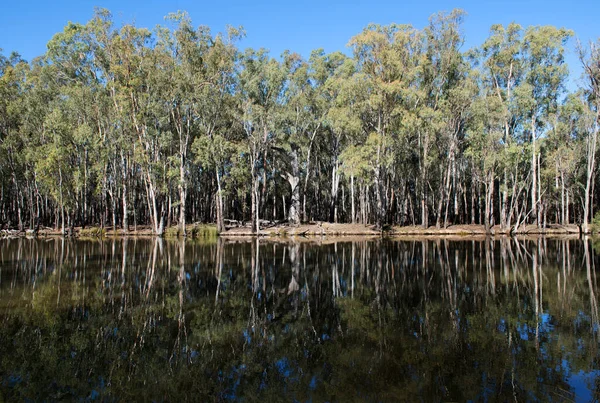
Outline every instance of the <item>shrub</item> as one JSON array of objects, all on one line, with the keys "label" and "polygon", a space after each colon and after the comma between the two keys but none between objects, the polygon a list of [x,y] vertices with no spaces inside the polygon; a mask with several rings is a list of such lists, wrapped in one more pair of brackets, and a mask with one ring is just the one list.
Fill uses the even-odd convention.
[{"label": "shrub", "polygon": [[195,238],[208,238],[210,239],[218,237],[217,229],[215,225],[199,224],[192,224],[188,229],[188,236]]},{"label": "shrub", "polygon": [[174,227],[170,227],[165,230],[164,235],[166,237],[178,237],[181,235],[180,232],[179,226],[172,226]]},{"label": "shrub", "polygon": [[591,231],[594,232],[599,232],[600,230],[600,211],[597,211],[594,216],[592,220],[591,227]]},{"label": "shrub", "polygon": [[96,227],[86,227],[88,228],[84,228],[79,231],[79,236],[81,237],[102,238],[106,236],[106,231],[104,228]]}]

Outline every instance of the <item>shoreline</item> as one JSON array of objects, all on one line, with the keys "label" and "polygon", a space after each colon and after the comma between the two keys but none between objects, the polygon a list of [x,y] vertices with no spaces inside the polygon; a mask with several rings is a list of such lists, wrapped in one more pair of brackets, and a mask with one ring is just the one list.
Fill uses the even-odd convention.
[{"label": "shoreline", "polygon": [[[191,224],[187,226],[188,238],[195,239],[218,237],[226,239],[234,239],[262,237],[284,239],[288,238],[363,237],[412,238],[416,237],[435,238],[450,238],[463,239],[504,236],[582,236],[581,228],[576,224],[564,225],[551,224],[545,228],[539,228],[534,225],[521,226],[517,231],[502,231],[499,226],[494,226],[488,231],[481,225],[452,225],[444,228],[413,226],[395,226],[383,231],[375,229],[374,225],[350,224],[339,224],[322,222],[293,226],[274,224],[263,227],[258,234],[253,234],[250,227],[242,226],[229,227],[226,231],[218,234],[214,224]],[[155,237],[149,226],[139,226],[136,230],[131,229],[127,231],[119,229],[92,227],[82,228],[76,227],[73,232],[63,235],[61,231],[50,228],[42,228],[36,233],[31,230],[22,231],[14,230],[0,230],[0,238],[35,237],[39,238],[52,237],[97,238],[126,237]],[[170,227],[165,230],[163,238],[181,238],[178,227]],[[592,231],[585,235],[593,235]]]}]

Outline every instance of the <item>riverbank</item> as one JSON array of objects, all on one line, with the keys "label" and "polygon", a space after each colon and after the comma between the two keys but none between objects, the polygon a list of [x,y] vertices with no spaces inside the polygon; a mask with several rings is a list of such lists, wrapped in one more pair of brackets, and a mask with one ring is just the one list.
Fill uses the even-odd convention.
[{"label": "riverbank", "polygon": [[[300,237],[347,237],[364,236],[369,237],[378,236],[401,237],[477,237],[511,235],[523,236],[528,235],[556,236],[561,235],[577,235],[581,233],[579,226],[573,224],[569,225],[550,225],[545,228],[532,225],[522,226],[515,231],[502,230],[499,226],[494,226],[488,232],[483,225],[452,225],[445,228],[437,228],[433,226],[426,228],[419,226],[391,227],[382,231],[376,229],[374,225],[351,224],[341,224],[322,222],[315,222],[296,226],[281,224],[269,223],[262,226],[258,236],[265,237],[277,237],[281,238]],[[93,227],[82,228],[78,227],[68,231],[67,236],[86,238],[154,236],[150,226],[138,226],[125,231],[120,229]],[[249,226],[235,225],[228,226],[226,231],[218,235],[216,225],[195,223],[187,226],[187,235],[191,238],[221,237],[225,238],[256,237]],[[61,230],[46,227],[41,229],[36,233],[32,231],[4,230],[0,231],[0,237],[42,237],[63,236]],[[180,237],[181,233],[178,227],[171,227],[166,229],[164,237],[169,238]]]},{"label": "riverbank", "polygon": [[[389,236],[393,237],[400,236],[456,236],[461,237],[507,235],[580,235],[580,228],[576,225],[550,225],[545,228],[539,228],[534,225],[521,226],[515,231],[503,230],[498,226],[494,226],[488,232],[483,225],[452,225],[445,228],[437,228],[433,226],[426,228],[419,226],[395,226],[382,231],[376,229],[374,225],[351,224],[338,224],[323,222],[304,224],[298,226],[276,225],[271,227],[261,228],[260,236],[276,236],[283,237],[306,236]],[[249,227],[237,227],[229,229],[219,236],[226,237],[254,236]]]}]

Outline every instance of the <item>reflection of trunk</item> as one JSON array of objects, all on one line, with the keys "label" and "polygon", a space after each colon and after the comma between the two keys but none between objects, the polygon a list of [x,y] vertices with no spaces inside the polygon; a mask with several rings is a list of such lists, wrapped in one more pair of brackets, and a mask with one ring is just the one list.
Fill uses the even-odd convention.
[{"label": "reflection of trunk", "polygon": [[[570,272],[570,261],[569,240],[561,240],[562,270],[559,274],[558,279],[558,289],[560,297],[561,302],[561,306],[564,310],[564,305],[566,301],[567,276],[567,272]],[[561,274],[562,276],[562,285],[561,282]],[[569,265],[569,270],[566,269]]]},{"label": "reflection of trunk", "polygon": [[292,274],[287,290],[288,295],[293,293],[299,290],[299,285],[297,280],[299,277],[300,266],[299,257],[299,249],[300,245],[297,243],[293,243],[289,248],[289,256],[292,268]]},{"label": "reflection of trunk", "polygon": [[153,244],[152,254],[152,258],[148,260],[148,266],[146,276],[148,279],[146,283],[145,298],[149,300],[151,290],[153,286],[154,282],[156,266],[157,255],[159,244],[159,242],[162,242],[162,239],[156,237]]},{"label": "reflection of trunk", "polygon": [[[332,288],[333,296],[335,297],[342,296],[341,287],[339,276],[339,272],[338,259],[335,259],[333,264],[332,279]],[[334,256],[339,256],[338,253],[338,245],[337,241],[334,245]]]},{"label": "reflection of trunk", "polygon": [[500,240],[501,253],[502,265],[504,278],[504,282],[506,286],[507,290],[506,290],[508,293],[509,281],[509,266],[507,258],[507,243],[509,248],[510,246],[510,239],[508,239],[504,237]]},{"label": "reflection of trunk", "polygon": [[587,279],[589,288],[590,298],[591,323],[592,329],[596,328],[599,323],[598,308],[596,295],[595,290],[594,282],[592,276],[592,270],[594,270],[594,278],[595,276],[595,269],[592,268],[593,264],[591,259],[591,255],[589,249],[589,238],[585,236],[583,240],[584,244],[584,251],[586,266]]},{"label": "reflection of trunk", "polygon": [[121,242],[122,244],[122,254],[121,277],[121,305],[119,315],[119,319],[121,319],[121,315],[123,314],[126,308],[126,304],[127,304],[125,296],[125,275],[127,260],[127,247],[128,239],[124,237]]},{"label": "reflection of trunk", "polygon": [[485,256],[486,272],[488,291],[493,295],[495,295],[495,286],[496,282],[495,280],[494,263],[493,254],[494,256],[492,240],[490,238],[486,238],[485,243]]},{"label": "reflection of trunk", "polygon": [[532,250],[532,267],[534,282],[534,296],[535,300],[534,304],[535,308],[536,323],[535,334],[535,341],[536,349],[540,350],[539,349],[539,328],[540,324],[539,322],[541,311],[541,284],[542,280],[540,270],[538,266],[538,249],[537,247]]},{"label": "reflection of trunk", "polygon": [[252,268],[252,288],[254,293],[257,293],[259,290],[259,239],[257,236],[252,244],[251,264]]},{"label": "reflection of trunk", "polygon": [[220,290],[221,281],[223,265],[223,238],[219,237],[217,240],[216,250],[215,263],[215,276],[217,279],[217,287],[215,297],[215,308],[218,302]]},{"label": "reflection of trunk", "polygon": [[[185,276],[184,262],[185,252],[185,246],[186,244],[184,240],[179,240],[179,270],[177,279],[179,287],[178,296],[179,304],[178,321],[178,330],[170,360],[172,360],[180,349],[182,336],[187,334],[185,326],[185,315],[183,309],[184,300]],[[170,266],[169,269],[170,272]]]},{"label": "reflection of trunk", "polygon": [[351,257],[351,297],[354,298],[354,290],[355,286],[354,286],[355,266],[355,250],[356,242],[352,242]]}]

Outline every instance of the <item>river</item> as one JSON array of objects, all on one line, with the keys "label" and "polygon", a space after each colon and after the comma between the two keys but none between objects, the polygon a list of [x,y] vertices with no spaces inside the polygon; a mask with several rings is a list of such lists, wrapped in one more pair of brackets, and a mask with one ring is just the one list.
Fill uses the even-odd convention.
[{"label": "river", "polygon": [[0,239],[0,401],[82,400],[103,401],[414,401],[598,401],[600,397],[600,370],[598,298],[598,252],[592,239],[518,239],[442,240],[345,239],[297,242],[281,240],[226,241],[222,239],[187,241],[152,239],[83,240],[50,238],[46,239]]}]

